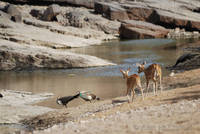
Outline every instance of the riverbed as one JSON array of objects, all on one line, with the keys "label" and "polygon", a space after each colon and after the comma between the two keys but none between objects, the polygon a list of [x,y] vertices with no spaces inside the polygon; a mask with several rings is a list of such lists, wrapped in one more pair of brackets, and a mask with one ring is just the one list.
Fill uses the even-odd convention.
[{"label": "riverbed", "polygon": [[[79,91],[85,90],[89,90],[95,94],[103,100],[106,99],[122,96],[124,95],[126,91],[125,80],[123,79],[119,69],[126,69],[131,68],[130,74],[136,73],[137,69],[134,63],[141,63],[145,61],[149,64],[153,63],[157,63],[162,65],[163,71],[166,76],[169,72],[165,68],[166,66],[174,64],[177,58],[182,52],[175,49],[167,49],[172,48],[178,43],[176,41],[167,39],[147,39],[145,40],[138,40],[112,41],[104,43],[101,45],[97,45],[86,47],[69,49],[68,51],[76,53],[86,54],[96,56],[108,60],[117,64],[116,66],[110,66],[90,68],[86,68],[51,70],[36,70],[20,71],[0,72],[0,89],[18,90],[27,91],[37,93],[49,92],[54,94],[54,97],[48,100],[38,104],[39,105],[45,106],[53,108],[63,108],[55,103],[55,101],[58,96],[63,96],[72,95]],[[70,107],[79,105],[85,103],[83,100],[77,99],[67,105]]]}]

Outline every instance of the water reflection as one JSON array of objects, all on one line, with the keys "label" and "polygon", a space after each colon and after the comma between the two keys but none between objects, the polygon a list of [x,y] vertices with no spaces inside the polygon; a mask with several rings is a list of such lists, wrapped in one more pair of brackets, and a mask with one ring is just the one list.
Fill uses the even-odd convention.
[{"label": "water reflection", "polygon": [[[60,108],[60,106],[56,105],[55,100],[57,96],[70,95],[74,94],[79,90],[90,90],[96,94],[103,99],[111,98],[124,95],[126,87],[125,82],[122,78],[119,68],[126,69],[129,67],[133,68],[130,73],[135,73],[136,71],[135,63],[140,62],[147,61],[148,64],[155,63],[159,63],[164,67],[170,64],[174,64],[178,55],[176,49],[163,49],[169,46],[174,46],[176,42],[172,40],[162,39],[150,39],[148,40],[142,40],[120,41],[115,41],[107,43],[98,46],[92,46],[81,48],[76,48],[67,50],[71,52],[91,55],[106,59],[118,64],[117,66],[112,66],[100,67],[81,69],[49,70],[45,70],[14,72],[0,72],[0,89],[22,90],[29,91],[36,93],[45,92],[51,92],[55,94],[55,97],[47,101],[40,103],[40,105],[43,105],[56,108]],[[80,99],[76,100],[71,102],[68,106],[75,106],[84,103],[86,103]],[[167,72],[165,69],[164,71],[165,75]]]}]

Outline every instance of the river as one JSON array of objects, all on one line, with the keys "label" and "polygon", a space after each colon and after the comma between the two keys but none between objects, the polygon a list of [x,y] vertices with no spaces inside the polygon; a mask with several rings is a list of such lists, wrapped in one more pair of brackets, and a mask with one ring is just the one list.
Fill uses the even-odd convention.
[{"label": "river", "polygon": [[[167,75],[169,72],[164,68],[169,65],[173,65],[181,53],[175,49],[169,49],[176,45],[177,41],[166,39],[148,39],[144,40],[139,40],[117,41],[112,41],[104,43],[100,45],[96,45],[82,48],[74,48],[66,51],[77,53],[92,55],[108,60],[117,64],[116,66],[110,66],[89,68],[77,69],[46,70],[24,71],[18,71],[0,72],[0,89],[21,90],[33,92],[33,93],[50,92],[56,95],[52,98],[37,105],[47,106],[54,108],[62,108],[61,106],[56,104],[56,98],[59,96],[66,96],[75,94],[77,91],[86,90],[90,90],[102,99],[107,99],[125,95],[126,87],[125,80],[123,79],[119,69],[126,69],[131,68],[130,74],[136,73],[137,69],[134,63],[141,63],[145,61],[149,64],[153,63],[157,63],[161,65],[163,69],[164,75]],[[79,105],[85,103],[82,99],[78,99],[68,104],[69,107]],[[145,88],[144,81],[141,82]],[[143,74],[140,75],[143,77]]]}]

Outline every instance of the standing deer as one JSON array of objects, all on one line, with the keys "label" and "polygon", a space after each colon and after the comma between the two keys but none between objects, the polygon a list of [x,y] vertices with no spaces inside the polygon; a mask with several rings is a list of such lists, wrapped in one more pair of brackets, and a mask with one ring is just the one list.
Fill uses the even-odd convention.
[{"label": "standing deer", "polygon": [[142,64],[136,63],[136,64],[138,67],[138,73],[144,72],[146,80],[146,89],[147,91],[146,96],[148,93],[149,83],[151,79],[153,81],[154,85],[153,84],[154,88],[153,87],[154,96],[157,92],[157,83],[159,80],[161,92],[162,92],[162,73],[161,66],[157,64],[151,64],[149,67],[145,68],[145,66],[146,62],[145,62]]},{"label": "standing deer", "polygon": [[140,90],[142,95],[143,100],[144,100],[143,91],[141,84],[140,78],[139,75],[135,74],[133,74],[129,76],[128,75],[128,74],[130,70],[130,67],[129,69],[125,71],[121,69],[120,68],[120,72],[123,74],[123,78],[126,79],[127,91],[126,95],[127,95],[129,101],[129,92],[130,94],[132,90],[132,103],[133,101],[134,96],[135,94],[135,90],[133,90],[137,87],[139,87]]}]

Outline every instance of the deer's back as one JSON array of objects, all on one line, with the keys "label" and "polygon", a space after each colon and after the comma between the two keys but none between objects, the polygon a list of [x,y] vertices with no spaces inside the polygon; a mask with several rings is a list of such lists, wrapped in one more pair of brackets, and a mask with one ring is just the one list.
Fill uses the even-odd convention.
[{"label": "deer's back", "polygon": [[161,70],[161,66],[157,64],[153,64],[149,66],[145,71],[145,75],[147,79],[153,79],[155,76],[155,71],[156,73],[156,77],[159,76],[163,75],[162,74]]},{"label": "deer's back", "polygon": [[135,74],[131,75],[130,75],[127,80],[127,84],[130,85],[136,84],[137,86],[138,82],[140,82],[140,78],[139,75]]}]

